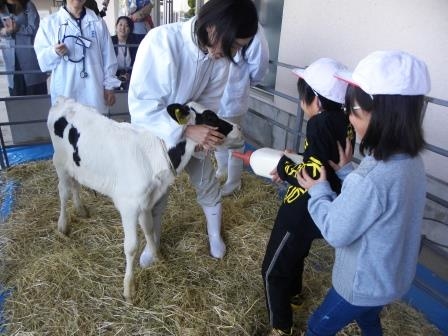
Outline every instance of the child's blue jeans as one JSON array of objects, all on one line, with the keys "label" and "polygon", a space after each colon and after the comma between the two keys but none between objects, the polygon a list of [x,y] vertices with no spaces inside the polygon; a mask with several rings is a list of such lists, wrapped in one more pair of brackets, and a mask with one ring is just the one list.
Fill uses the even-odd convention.
[{"label": "child's blue jeans", "polygon": [[383,306],[366,307],[362,306],[354,306],[341,297],[332,286],[321,304],[310,318],[308,322],[308,328],[306,336],[333,336],[351,322],[356,321],[362,332],[362,336],[379,336],[383,335],[379,315]]}]

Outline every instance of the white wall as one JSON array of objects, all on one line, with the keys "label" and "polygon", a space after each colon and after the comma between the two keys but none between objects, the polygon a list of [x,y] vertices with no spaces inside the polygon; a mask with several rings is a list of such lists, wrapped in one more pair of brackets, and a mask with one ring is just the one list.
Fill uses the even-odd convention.
[{"label": "white wall", "polygon": [[[448,1],[444,0],[328,0],[324,1],[308,0],[285,0],[284,5],[282,28],[279,55],[279,62],[305,67],[319,57],[332,57],[344,63],[352,70],[358,61],[374,50],[401,49],[413,54],[426,62],[430,72],[433,87],[428,95],[448,101]],[[430,106],[424,124],[426,139],[430,143],[448,149],[448,136],[446,130],[448,123],[448,108],[437,108]],[[448,182],[448,160],[435,155],[426,155],[426,163],[429,173]],[[276,86],[277,90],[297,97],[296,80],[285,68],[279,68]],[[294,113],[295,107],[280,101],[285,109]]]}]

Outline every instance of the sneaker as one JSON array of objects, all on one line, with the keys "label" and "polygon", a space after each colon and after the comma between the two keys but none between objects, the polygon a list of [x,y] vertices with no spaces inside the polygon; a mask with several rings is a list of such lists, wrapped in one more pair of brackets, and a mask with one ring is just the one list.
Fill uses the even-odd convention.
[{"label": "sneaker", "polygon": [[273,328],[268,334],[267,336],[288,336],[292,335],[292,328],[288,331],[284,331],[280,329]]},{"label": "sneaker", "polygon": [[290,299],[290,304],[293,311],[295,311],[301,308],[303,305],[305,301],[305,299],[303,295],[302,294],[298,294],[294,296]]}]

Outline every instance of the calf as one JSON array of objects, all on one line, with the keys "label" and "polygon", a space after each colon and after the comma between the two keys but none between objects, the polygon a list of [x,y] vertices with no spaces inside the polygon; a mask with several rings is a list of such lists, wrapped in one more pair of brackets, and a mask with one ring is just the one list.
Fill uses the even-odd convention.
[{"label": "calf", "polygon": [[[133,270],[134,260],[137,250],[137,222],[145,235],[147,247],[157,261],[157,246],[154,241],[159,240],[153,227],[151,211],[154,205],[167,190],[177,174],[181,172],[190,159],[197,144],[192,139],[183,139],[174,147],[167,150],[163,141],[146,129],[129,124],[116,122],[100,114],[93,108],[82,105],[71,99],[59,97],[56,104],[50,109],[47,124],[54,148],[53,162],[59,179],[60,213],[58,221],[58,230],[64,234],[68,234],[69,226],[67,222],[66,205],[71,193],[75,207],[80,214],[86,215],[86,210],[79,197],[79,184],[84,185],[112,198],[114,204],[120,213],[124,232],[124,251],[126,259],[126,267],[124,279],[124,298],[131,303],[134,292]],[[219,132],[226,136],[224,145],[242,141],[242,134],[237,126],[218,118],[214,112],[207,110],[197,113],[203,109],[198,103],[190,103],[186,105],[174,104],[167,106],[168,114],[180,124],[205,124],[217,127]]]}]

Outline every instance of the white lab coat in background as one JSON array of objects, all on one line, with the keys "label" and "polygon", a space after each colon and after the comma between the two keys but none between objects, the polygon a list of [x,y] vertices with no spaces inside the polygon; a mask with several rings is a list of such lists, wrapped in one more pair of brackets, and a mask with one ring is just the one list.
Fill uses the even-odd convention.
[{"label": "white lab coat in background", "polygon": [[128,95],[128,100],[132,123],[144,126],[164,140],[168,148],[174,146],[181,137],[184,129],[167,114],[166,106],[173,103],[186,103],[190,101],[195,101],[216,112],[227,80],[229,61],[224,58],[214,60],[210,58],[199,49],[192,39],[192,30],[195,18],[188,21],[159,26],[149,31],[139,46],[131,77]]},{"label": "white lab coat in background", "polygon": [[250,87],[260,83],[268,71],[269,61],[269,52],[268,43],[264,34],[263,28],[259,24],[257,33],[254,37],[245,54],[244,60],[240,50],[234,58],[236,64],[231,62],[227,84],[222,98],[220,103],[219,114],[220,117],[227,118],[235,122],[233,118],[243,116],[248,110],[250,91]]},{"label": "white lab coat in background", "polygon": [[[57,12],[43,19],[37,32],[34,45],[41,71],[52,71],[50,91],[52,103],[56,103],[56,98],[60,95],[72,98],[81,103],[95,107],[101,113],[106,114],[108,109],[104,100],[104,89],[112,89],[120,86],[121,82],[115,77],[117,62],[110,35],[105,22],[90,9],[86,9],[86,14],[81,21],[81,32],[76,22],[62,6]],[[67,35],[82,36],[91,41],[90,46],[85,49],[85,67],[82,61],[77,63],[66,61],[55,52],[54,46]],[[69,50],[70,56],[78,59],[82,48],[78,45],[75,52],[70,53],[74,39],[65,37]],[[81,78],[80,73],[84,70],[87,74],[87,78]]]}]

